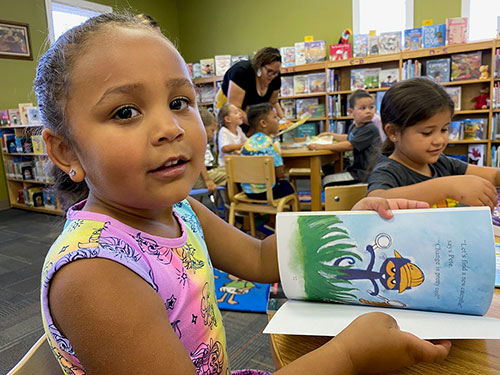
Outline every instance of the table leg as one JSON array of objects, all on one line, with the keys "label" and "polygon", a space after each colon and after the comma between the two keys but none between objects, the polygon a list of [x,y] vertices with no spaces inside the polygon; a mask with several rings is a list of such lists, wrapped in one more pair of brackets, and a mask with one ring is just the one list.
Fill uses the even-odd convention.
[{"label": "table leg", "polygon": [[322,211],[321,198],[321,192],[322,188],[321,181],[321,156],[312,156],[310,158],[311,180],[311,211]]}]

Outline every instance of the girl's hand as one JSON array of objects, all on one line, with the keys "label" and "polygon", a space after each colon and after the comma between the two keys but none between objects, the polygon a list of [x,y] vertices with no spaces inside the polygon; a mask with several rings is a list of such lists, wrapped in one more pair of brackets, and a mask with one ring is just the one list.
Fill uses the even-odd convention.
[{"label": "girl's hand", "polygon": [[217,189],[217,185],[210,179],[206,181],[205,182],[207,189],[210,193],[214,193]]},{"label": "girl's hand", "polygon": [[420,362],[435,362],[443,360],[449,353],[452,343],[448,340],[443,340],[436,344],[421,339],[407,332],[401,331],[396,322],[390,315],[379,312],[374,312],[360,316],[356,319],[338,335],[326,345],[335,347],[335,357],[341,362],[342,374],[366,374],[383,373],[411,365]]},{"label": "girl's hand", "polygon": [[395,199],[388,199],[377,197],[368,197],[362,199],[353,206],[351,210],[372,210],[377,211],[382,218],[389,219],[393,217],[392,209],[408,209],[425,208],[429,208],[429,204],[427,202],[412,200],[405,199],[401,198]]},{"label": "girl's hand", "polygon": [[489,206],[492,211],[498,205],[498,198],[497,191],[493,184],[484,178],[473,175],[464,175],[462,176],[452,176],[447,179],[449,189],[445,190],[450,192],[450,198],[454,199],[461,203],[471,206]]}]

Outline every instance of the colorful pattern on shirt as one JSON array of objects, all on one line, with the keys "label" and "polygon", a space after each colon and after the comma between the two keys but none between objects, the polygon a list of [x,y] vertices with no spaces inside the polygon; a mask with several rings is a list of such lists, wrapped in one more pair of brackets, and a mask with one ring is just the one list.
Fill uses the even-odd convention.
[{"label": "colorful pattern on shirt", "polygon": [[[271,137],[261,132],[259,132],[250,137],[243,146],[241,150],[241,154],[244,155],[267,156],[265,155],[273,156],[274,162],[274,166],[278,167],[283,165],[283,161],[280,150],[279,143],[274,141]],[[265,192],[266,190],[265,184],[241,184],[244,192],[248,194]]]},{"label": "colorful pattern on shirt", "polygon": [[81,210],[86,202],[81,202],[69,209],[64,230],[52,246],[46,257],[42,272],[42,283],[41,296],[43,325],[49,343],[65,374],[86,374],[68,339],[64,337],[54,324],[50,313],[48,299],[50,283],[56,272],[65,265],[75,260],[85,258],[103,258],[115,261],[123,265],[143,278],[158,294],[164,302],[172,327],[189,354],[198,374],[202,375],[223,374],[230,374],[226,345],[225,333],[220,312],[217,305],[214,284],[213,271],[200,224],[195,214],[187,201],[182,201],[174,206],[174,212],[180,224],[182,231],[181,237],[172,239],[150,235],[128,226],[108,216]]}]

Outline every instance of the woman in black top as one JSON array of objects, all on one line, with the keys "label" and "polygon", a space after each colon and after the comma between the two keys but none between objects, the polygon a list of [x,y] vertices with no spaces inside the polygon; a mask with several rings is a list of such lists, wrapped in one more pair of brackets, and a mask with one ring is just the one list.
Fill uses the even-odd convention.
[{"label": "woman in black top", "polygon": [[250,105],[266,102],[270,102],[276,109],[278,116],[282,119],[283,113],[278,101],[278,95],[281,85],[280,69],[281,65],[281,56],[278,49],[270,47],[265,47],[257,52],[252,61],[240,61],[234,65],[225,73],[221,89],[217,96],[217,108],[220,108],[226,101],[234,105],[243,111],[244,122],[247,123],[246,115],[246,111]]}]

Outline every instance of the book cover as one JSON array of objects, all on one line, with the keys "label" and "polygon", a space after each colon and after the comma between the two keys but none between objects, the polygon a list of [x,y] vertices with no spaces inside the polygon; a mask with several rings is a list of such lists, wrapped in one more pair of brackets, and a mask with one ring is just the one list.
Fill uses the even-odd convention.
[{"label": "book cover", "polygon": [[289,47],[282,47],[280,48],[280,52],[282,59],[282,66],[285,67],[295,66],[295,48],[296,47],[293,46]]},{"label": "book cover", "polygon": [[309,136],[310,137],[316,136],[318,134],[317,129],[317,124],[314,122],[309,122],[301,125],[297,127],[297,137],[301,138]]},{"label": "book cover", "polygon": [[379,39],[379,53],[382,54],[396,53],[401,52],[401,39],[402,35],[401,31],[396,31],[394,32],[385,32],[380,34]]},{"label": "book cover", "polygon": [[462,138],[465,140],[481,140],[485,139],[485,131],[487,128],[487,118],[476,118],[474,119],[466,119],[462,120],[463,126],[464,137]]},{"label": "book cover", "polygon": [[312,73],[307,75],[308,79],[309,91],[311,93],[321,93],[326,91],[326,78],[325,73]]},{"label": "book cover", "polygon": [[481,65],[482,57],[482,51],[477,51],[468,53],[456,54],[451,55],[451,81],[470,80],[479,79],[481,73],[479,69]]},{"label": "book cover", "polygon": [[309,81],[307,75],[294,75],[293,78],[294,95],[306,94],[310,93],[309,86]]},{"label": "book cover", "polygon": [[306,64],[305,46],[305,42],[296,42],[295,45],[295,65],[302,65]]},{"label": "book cover", "polygon": [[463,207],[459,208],[413,210],[396,210],[392,219],[384,220],[375,212],[363,211],[278,213],[276,226],[279,264],[282,286],[287,298],[292,299],[408,309],[478,315],[484,315],[489,307],[493,296],[495,275],[495,254],[490,210],[486,207]]},{"label": "book cover", "polygon": [[28,124],[33,125],[37,125],[41,124],[40,112],[38,107],[37,106],[35,107],[29,107],[26,109],[27,111]]},{"label": "book cover", "polygon": [[468,17],[457,17],[453,18],[446,18],[446,36],[447,44],[449,45],[467,43],[468,41]]},{"label": "book cover", "polygon": [[462,140],[463,138],[463,126],[462,121],[452,121],[449,126],[448,131],[449,136],[449,140]]},{"label": "book cover", "polygon": [[330,45],[329,52],[330,52],[329,57],[330,61],[335,61],[348,59],[352,57],[352,47],[350,43],[344,43],[340,44]]},{"label": "book cover", "polygon": [[3,136],[3,145],[5,145],[6,151],[9,153],[15,153],[17,152],[16,147],[16,139],[15,134],[11,133],[4,133]]},{"label": "book cover", "polygon": [[284,99],[280,101],[280,104],[283,110],[285,118],[291,120],[296,119],[296,106],[295,99]]},{"label": "book cover", "polygon": [[296,99],[296,110],[297,118],[301,117],[305,114],[307,113],[311,114],[311,106],[319,105],[318,98],[304,98],[302,99]]},{"label": "book cover", "polygon": [[365,87],[365,68],[360,68],[362,69],[352,69],[351,72],[351,82],[350,86],[352,91],[354,91],[358,89],[364,89]]},{"label": "book cover", "polygon": [[354,35],[353,36],[353,56],[356,57],[364,57],[368,55],[368,34],[356,34]]},{"label": "book cover", "polygon": [[309,112],[311,115],[311,119],[316,119],[325,117],[325,104],[318,104],[316,105],[311,105],[309,108]]},{"label": "book cover", "polygon": [[201,72],[201,65],[198,61],[197,63],[193,63],[193,78],[200,78],[202,77]]},{"label": "book cover", "polygon": [[31,103],[19,103],[18,108],[19,108],[20,120],[20,124],[23,125],[28,125],[28,121],[27,108],[29,107],[33,107],[33,104]]},{"label": "book cover", "polygon": [[404,32],[404,49],[405,51],[410,50],[417,50],[422,48],[422,28],[414,28],[412,29],[406,29]]},{"label": "book cover", "polygon": [[480,166],[484,166],[485,164],[485,144],[469,144],[468,147],[468,163]]},{"label": "book cover", "polygon": [[446,42],[446,24],[440,24],[436,25],[428,25],[422,27],[422,42],[423,48],[432,48],[437,47],[444,46]]},{"label": "book cover", "polygon": [[379,75],[379,79],[380,87],[389,87],[393,85],[395,83],[399,81],[399,69],[395,68],[397,69],[384,69],[380,70]]},{"label": "book cover", "polygon": [[214,58],[209,58],[205,59],[201,59],[200,61],[201,71],[201,77],[209,77],[214,75],[215,71],[215,62]]},{"label": "book cover", "polygon": [[10,125],[9,110],[0,110],[0,126],[8,126]]},{"label": "book cover", "polygon": [[443,59],[426,60],[426,76],[438,83],[449,82],[450,80],[450,58],[441,58]]},{"label": "book cover", "polygon": [[31,138],[32,145],[33,149],[33,153],[40,154],[46,153],[45,144],[41,135],[32,135]]},{"label": "book cover", "polygon": [[307,64],[326,61],[326,43],[326,40],[305,42],[305,58]]},{"label": "book cover", "polygon": [[376,94],[376,99],[375,101],[376,105],[377,113],[380,113],[382,100],[386,92],[387,91],[377,91]]},{"label": "book cover", "polygon": [[293,96],[294,94],[294,77],[292,76],[281,76],[281,82],[280,95],[283,97],[289,96]]},{"label": "book cover", "polygon": [[216,55],[215,57],[214,55],[215,65],[215,74],[218,76],[223,76],[230,67],[231,65],[231,55]]},{"label": "book cover", "polygon": [[364,84],[365,88],[369,89],[374,88],[379,88],[379,76],[381,69],[382,68],[365,68],[364,71]]},{"label": "book cover", "polygon": [[370,55],[378,55],[379,53],[379,36],[375,35],[368,35],[367,40],[367,54]]},{"label": "book cover", "polygon": [[231,56],[231,66],[235,64],[240,61],[245,61],[249,60],[249,56],[247,55],[234,55],[236,56]]},{"label": "book cover", "polygon": [[461,109],[461,94],[462,88],[459,86],[454,87],[450,86],[446,86],[448,87],[444,87],[445,91],[447,92],[454,103],[454,110],[456,111],[460,111]]}]

